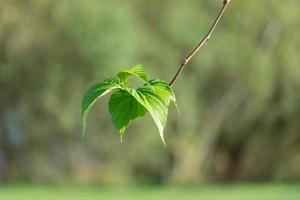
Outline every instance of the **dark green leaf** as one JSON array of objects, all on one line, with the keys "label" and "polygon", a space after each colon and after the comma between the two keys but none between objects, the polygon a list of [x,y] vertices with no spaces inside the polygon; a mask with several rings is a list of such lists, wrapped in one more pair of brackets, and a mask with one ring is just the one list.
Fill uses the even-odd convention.
[{"label": "dark green leaf", "polygon": [[141,117],[145,115],[147,111],[131,94],[126,91],[121,90],[114,92],[111,97],[109,103],[109,110],[112,115],[112,119],[114,124],[117,128],[122,138],[126,130],[130,124],[130,122],[138,117]]}]

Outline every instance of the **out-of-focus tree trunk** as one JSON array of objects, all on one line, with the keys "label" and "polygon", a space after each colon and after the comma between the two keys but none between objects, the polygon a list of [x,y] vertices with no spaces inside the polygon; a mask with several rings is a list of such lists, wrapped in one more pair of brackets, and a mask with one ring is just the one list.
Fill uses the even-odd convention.
[{"label": "out-of-focus tree trunk", "polygon": [[204,175],[210,163],[210,159],[212,158],[216,148],[216,146],[221,135],[221,128],[223,124],[230,115],[238,109],[241,104],[245,99],[245,95],[240,88],[236,87],[232,87],[223,97],[212,105],[210,105],[203,117],[201,124],[203,124],[195,134],[191,137],[187,143],[183,148],[177,147],[177,150],[175,152],[175,162],[172,173],[168,181],[174,183],[187,183],[198,182],[204,179]]}]

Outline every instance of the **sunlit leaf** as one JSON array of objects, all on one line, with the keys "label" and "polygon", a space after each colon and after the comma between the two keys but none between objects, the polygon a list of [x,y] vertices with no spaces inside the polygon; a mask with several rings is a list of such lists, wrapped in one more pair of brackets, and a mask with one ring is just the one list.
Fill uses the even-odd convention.
[{"label": "sunlit leaf", "polygon": [[143,66],[141,65],[136,65],[136,66],[131,69],[132,70],[126,69],[124,69],[120,72],[119,72],[117,76],[126,83],[127,83],[127,79],[132,76],[134,76],[138,78],[144,82],[145,83],[149,82],[148,81],[148,79]]},{"label": "sunlit leaf", "polygon": [[158,129],[161,138],[165,146],[164,134],[163,133],[167,122],[168,106],[168,102],[153,91],[153,89],[147,85],[146,85],[142,87],[137,89],[137,90],[133,89],[129,89],[127,90],[139,103],[145,107],[150,114],[156,125]]},{"label": "sunlit leaf", "polygon": [[[151,80],[149,81],[142,65],[137,65],[130,70],[124,69],[120,72],[118,74],[116,78],[108,79],[95,85],[90,89],[87,92],[84,97],[82,104],[82,109],[83,129],[85,130],[87,116],[90,109],[97,99],[114,90],[115,90],[110,99],[109,104],[109,110],[112,116],[112,121],[119,131],[121,139],[132,120],[144,116],[148,111],[157,126],[161,138],[165,146],[164,131],[167,122],[168,108],[171,101],[177,107],[175,95],[171,87],[164,81],[157,79]],[[136,89],[130,88],[129,89],[128,78],[132,76],[144,81],[144,85]]]},{"label": "sunlit leaf", "polygon": [[178,112],[180,112],[178,107],[175,94],[172,88],[166,82],[159,79],[153,79],[155,80],[150,80],[149,83],[154,89],[156,94],[157,94],[161,97],[167,102],[168,102],[168,106],[170,101],[174,104]]},{"label": "sunlit leaf", "polygon": [[83,133],[82,131],[83,136],[84,135],[86,126],[86,122],[88,114],[91,108],[98,99],[109,93],[114,90],[122,87],[122,83],[120,79],[118,78],[110,78],[112,79],[107,79],[101,82],[96,84],[89,89],[85,94],[83,98],[81,109],[82,109]]}]

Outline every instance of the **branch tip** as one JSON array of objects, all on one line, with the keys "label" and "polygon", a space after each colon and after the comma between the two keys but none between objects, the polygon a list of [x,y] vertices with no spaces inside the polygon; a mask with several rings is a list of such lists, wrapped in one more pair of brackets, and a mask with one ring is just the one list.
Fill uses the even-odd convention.
[{"label": "branch tip", "polygon": [[231,0],[224,0],[223,5],[228,5],[226,4],[230,3]]},{"label": "branch tip", "polygon": [[200,42],[192,51],[181,63],[181,65],[177,72],[170,83],[168,84],[172,87],[177,79],[178,77],[182,72],[185,67],[199,50],[204,46],[204,44],[208,42],[211,37],[212,33],[214,32],[215,28],[219,22],[227,6],[230,2],[232,0],[224,0],[223,3],[223,5],[217,17],[213,23],[211,27],[206,35]]}]

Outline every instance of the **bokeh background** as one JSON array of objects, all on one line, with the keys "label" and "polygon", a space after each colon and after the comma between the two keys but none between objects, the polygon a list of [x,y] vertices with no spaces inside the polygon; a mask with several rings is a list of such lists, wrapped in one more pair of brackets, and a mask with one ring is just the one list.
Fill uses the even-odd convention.
[{"label": "bokeh background", "polygon": [[115,75],[121,68],[143,63],[150,77],[170,81],[182,60],[207,31],[222,4],[222,0],[148,0],[0,0],[0,183],[5,184],[24,183],[28,184],[43,183],[63,184],[67,183],[120,185],[141,184],[161,185],[248,182],[298,182],[300,178],[300,0],[270,0],[232,1],[210,41],[190,63],[174,87],[181,112],[179,116],[174,107],[170,109],[166,133],[167,149],[163,146],[155,126],[149,116],[132,124],[122,145],[107,108],[108,97],[97,104],[89,116],[86,136],[81,139],[81,102],[83,94],[92,84]]}]

